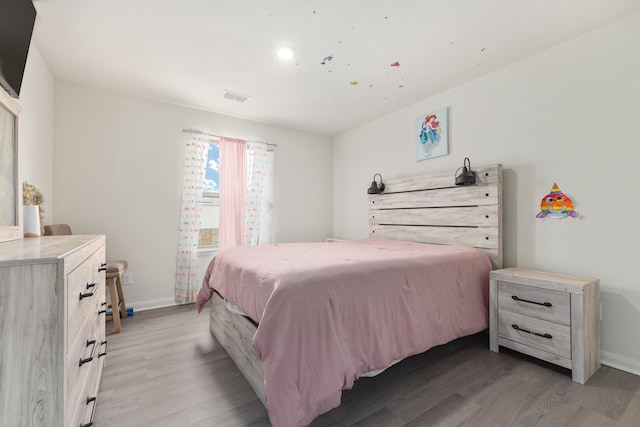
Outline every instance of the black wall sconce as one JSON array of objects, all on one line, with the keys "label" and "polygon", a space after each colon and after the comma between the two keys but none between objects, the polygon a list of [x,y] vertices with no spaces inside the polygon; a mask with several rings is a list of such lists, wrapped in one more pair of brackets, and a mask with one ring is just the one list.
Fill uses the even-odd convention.
[{"label": "black wall sconce", "polygon": [[[456,172],[455,183],[457,185],[471,185],[476,183],[476,174],[473,170],[472,172],[469,158],[465,158],[463,163],[463,167],[459,168]],[[460,168],[462,170],[459,174]]]},{"label": "black wall sconce", "polygon": [[[385,185],[382,181],[382,176],[378,173],[376,173],[373,178],[373,180],[367,192],[369,194],[378,194],[384,191],[385,187]],[[380,178],[380,184],[377,184],[376,179],[377,176],[381,177]]]}]

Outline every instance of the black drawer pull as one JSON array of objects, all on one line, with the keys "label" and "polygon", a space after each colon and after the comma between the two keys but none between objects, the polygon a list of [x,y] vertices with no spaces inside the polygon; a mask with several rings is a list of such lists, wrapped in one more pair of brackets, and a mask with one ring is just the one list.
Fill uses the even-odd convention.
[{"label": "black drawer pull", "polygon": [[104,346],[105,349],[104,352],[102,352],[98,354],[98,358],[102,357],[107,355],[107,346],[108,340],[107,342],[106,340],[101,342],[101,346]]},{"label": "black drawer pull", "polygon": [[542,303],[524,299],[522,299],[517,296],[514,295],[513,294],[512,299],[516,301],[529,303],[532,304],[544,306],[548,307],[552,307],[552,305],[550,302],[546,302]]},{"label": "black drawer pull", "polygon": [[552,337],[553,336],[547,333],[543,334],[542,334],[527,330],[521,328],[517,325],[516,324],[512,324],[512,327],[516,330],[526,333],[545,338],[550,339],[554,338]]},{"label": "black drawer pull", "polygon": [[81,422],[80,427],[91,427],[93,424],[94,417],[96,405],[96,402],[97,396],[93,396],[95,397],[87,397],[86,402],[87,406],[88,405],[93,402],[93,406],[90,418],[90,421],[87,423],[82,423]]},{"label": "black drawer pull", "polygon": [[79,362],[79,366],[85,365],[84,364],[92,361],[93,359],[92,355],[91,357],[85,358],[81,358]]},{"label": "black drawer pull", "polygon": [[98,272],[105,271],[107,270],[107,264],[105,263],[101,263],[100,267],[98,268]]},{"label": "black drawer pull", "polygon": [[107,304],[107,302],[102,302],[101,305],[101,307],[106,307],[103,309],[101,309],[97,311],[98,316],[102,314],[106,314],[107,310],[106,308]]},{"label": "black drawer pull", "polygon": [[86,287],[87,290],[93,288],[92,292],[88,293],[82,293],[81,291],[79,298],[81,300],[84,298],[91,297],[95,294],[96,288],[95,290],[96,283],[88,283],[87,282]]},{"label": "black drawer pull", "polygon": [[87,363],[92,361],[94,357],[93,357],[95,350],[96,344],[96,340],[87,340],[86,345],[86,347],[93,345],[92,351],[90,356],[86,358],[81,358],[79,361],[79,366],[81,366]]}]

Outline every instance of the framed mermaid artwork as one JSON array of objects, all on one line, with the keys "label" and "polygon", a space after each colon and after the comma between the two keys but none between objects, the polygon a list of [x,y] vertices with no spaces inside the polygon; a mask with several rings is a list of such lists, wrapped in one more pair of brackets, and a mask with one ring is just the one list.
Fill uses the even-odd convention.
[{"label": "framed mermaid artwork", "polygon": [[416,161],[424,160],[442,156],[448,155],[448,108],[443,108],[436,111],[418,117],[415,122],[416,146]]}]

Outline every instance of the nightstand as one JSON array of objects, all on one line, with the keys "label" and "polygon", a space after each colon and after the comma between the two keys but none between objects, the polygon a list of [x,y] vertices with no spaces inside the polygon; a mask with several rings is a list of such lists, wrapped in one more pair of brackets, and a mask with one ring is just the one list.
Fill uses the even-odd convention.
[{"label": "nightstand", "polygon": [[515,268],[508,268],[490,272],[490,350],[498,353],[500,345],[572,370],[572,380],[583,385],[600,367],[600,321],[599,314],[600,306],[599,279],[579,277]]}]

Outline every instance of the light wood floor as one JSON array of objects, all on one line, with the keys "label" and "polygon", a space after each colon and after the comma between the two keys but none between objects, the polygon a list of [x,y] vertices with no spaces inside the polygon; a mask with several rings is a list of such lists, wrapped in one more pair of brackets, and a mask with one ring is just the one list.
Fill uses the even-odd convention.
[{"label": "light wood floor", "polygon": [[[640,377],[604,366],[583,386],[572,382],[568,371],[505,350],[498,354],[488,351],[488,336],[484,333],[443,346],[406,360],[374,378],[359,380],[352,390],[344,392],[341,406],[315,420],[312,426],[474,426],[578,426],[583,427],[640,426]],[[193,305],[140,312],[123,321],[122,333],[108,335],[108,353],[102,378],[94,426],[133,426],[211,426],[220,427],[269,426],[266,411],[224,350],[208,332],[208,314],[197,314]]]}]

